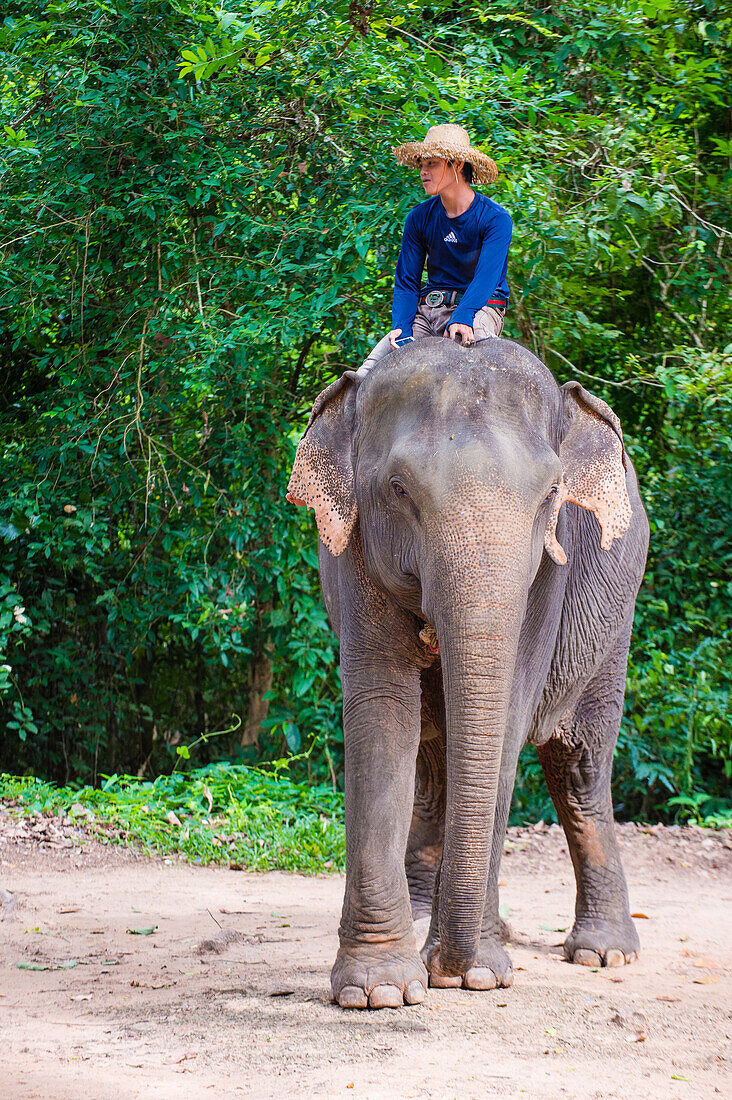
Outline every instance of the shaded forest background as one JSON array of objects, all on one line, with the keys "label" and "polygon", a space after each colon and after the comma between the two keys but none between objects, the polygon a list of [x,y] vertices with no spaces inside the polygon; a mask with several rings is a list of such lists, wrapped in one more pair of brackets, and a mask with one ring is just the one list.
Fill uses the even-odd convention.
[{"label": "shaded forest background", "polygon": [[[336,648],[318,593],[315,524],[283,500],[288,467],[314,395],[344,369],[354,368],[389,323],[392,277],[405,213],[423,196],[417,176],[395,165],[389,148],[444,120],[460,121],[500,166],[492,194],[514,217],[507,332],[543,357],[561,382],[573,377],[608,400],[622,419],[651,520],[653,549],[638,607],[615,783],[619,816],[713,815],[731,811],[732,729],[729,710],[732,454],[731,200],[732,124],[729,96],[732,14],[713,0],[566,0],[562,3],[507,3],[266,0],[253,6],[145,0],[8,1],[1,30],[0,390],[3,490],[0,508],[0,769],[96,784],[102,775],[166,773],[200,736],[242,725],[196,746],[193,760],[256,761],[294,755],[293,774],[340,785],[343,758]],[[514,815],[550,814],[534,756],[526,754],[517,784]]]}]

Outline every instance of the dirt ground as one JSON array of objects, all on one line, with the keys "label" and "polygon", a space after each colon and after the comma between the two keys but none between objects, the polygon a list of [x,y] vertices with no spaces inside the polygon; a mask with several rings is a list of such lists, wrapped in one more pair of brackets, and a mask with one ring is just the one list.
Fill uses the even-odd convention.
[{"label": "dirt ground", "polygon": [[330,1005],[328,975],[335,952],[343,879],[336,875],[308,878],[285,873],[253,874],[148,857],[106,846],[48,819],[20,825],[0,812],[0,1096],[49,1100],[228,1097],[405,1097],[656,1098],[730,1096],[732,839],[694,829],[620,827],[622,849],[642,944],[641,960],[627,968],[595,971],[564,963],[560,945],[574,905],[573,877],[563,835],[557,827],[510,831],[503,868],[502,902],[508,906],[516,979],[512,989],[479,993],[432,989],[422,1007],[350,1013]]}]

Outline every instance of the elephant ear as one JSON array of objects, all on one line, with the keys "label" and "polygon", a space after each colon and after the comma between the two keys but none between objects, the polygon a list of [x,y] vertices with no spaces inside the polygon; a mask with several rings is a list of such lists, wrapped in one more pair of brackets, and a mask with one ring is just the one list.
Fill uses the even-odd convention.
[{"label": "elephant ear", "polygon": [[298,446],[287,490],[287,500],[294,504],[314,509],[320,539],[333,555],[338,556],[345,550],[357,517],[354,475],[351,456],[351,443],[358,381],[354,372],[348,371],[318,395],[314,403],[307,429]]},{"label": "elephant ear", "polygon": [[622,537],[629,528],[632,512],[626,485],[626,467],[622,433],[619,419],[607,403],[588,392],[577,382],[568,382],[562,388],[564,407],[563,437],[560,448],[563,477],[548,520],[544,543],[547,552],[557,564],[567,564],[567,555],[555,536],[561,505],[567,500],[593,512],[601,528],[601,549],[609,550],[614,539]]}]

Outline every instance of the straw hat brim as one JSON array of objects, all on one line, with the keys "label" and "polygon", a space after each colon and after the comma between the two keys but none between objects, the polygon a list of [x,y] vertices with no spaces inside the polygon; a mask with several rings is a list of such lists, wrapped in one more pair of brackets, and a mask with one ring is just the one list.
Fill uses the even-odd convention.
[{"label": "straw hat brim", "polygon": [[475,148],[462,145],[430,141],[431,142],[410,142],[393,148],[393,154],[400,163],[408,167],[417,168],[422,158],[436,157],[450,161],[462,161],[470,163],[473,168],[475,182],[488,183],[495,181],[498,175],[497,166],[492,159]]}]

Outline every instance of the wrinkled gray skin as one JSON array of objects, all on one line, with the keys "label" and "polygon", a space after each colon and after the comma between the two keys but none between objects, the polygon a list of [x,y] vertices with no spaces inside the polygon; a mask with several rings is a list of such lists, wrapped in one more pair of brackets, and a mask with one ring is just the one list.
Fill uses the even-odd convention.
[{"label": "wrinkled gray skin", "polygon": [[[566,958],[589,965],[618,965],[633,960],[639,948],[615,837],[610,788],[612,757],[619,727],[633,609],[647,553],[648,526],[632,467],[626,455],[619,466],[632,511],[629,528],[602,550],[597,515],[570,502],[561,506],[556,534],[569,562],[557,565],[544,549],[545,532],[563,472],[559,449],[571,430],[592,453],[594,433],[608,424],[596,407],[609,408],[573,383],[560,390],[549,370],[525,348],[497,338],[466,349],[442,339],[425,339],[392,354],[362,381],[348,374],[319,397],[290,486],[291,499],[311,500],[326,485],[329,508],[317,514],[321,539],[332,542],[332,518],[348,544],[335,555],[320,541],[321,582],[328,613],[340,639],[344,705],[347,871],[339,950],[331,975],[333,996],[343,1007],[394,1006],[422,1001],[427,983],[488,989],[512,984],[512,964],[501,943],[497,883],[517,758],[527,740],[537,746],[551,796],[566,833],[577,882],[575,923],[565,943]],[[420,957],[412,919],[429,913],[432,924]],[[437,630],[439,657],[418,637],[426,622]]]}]

